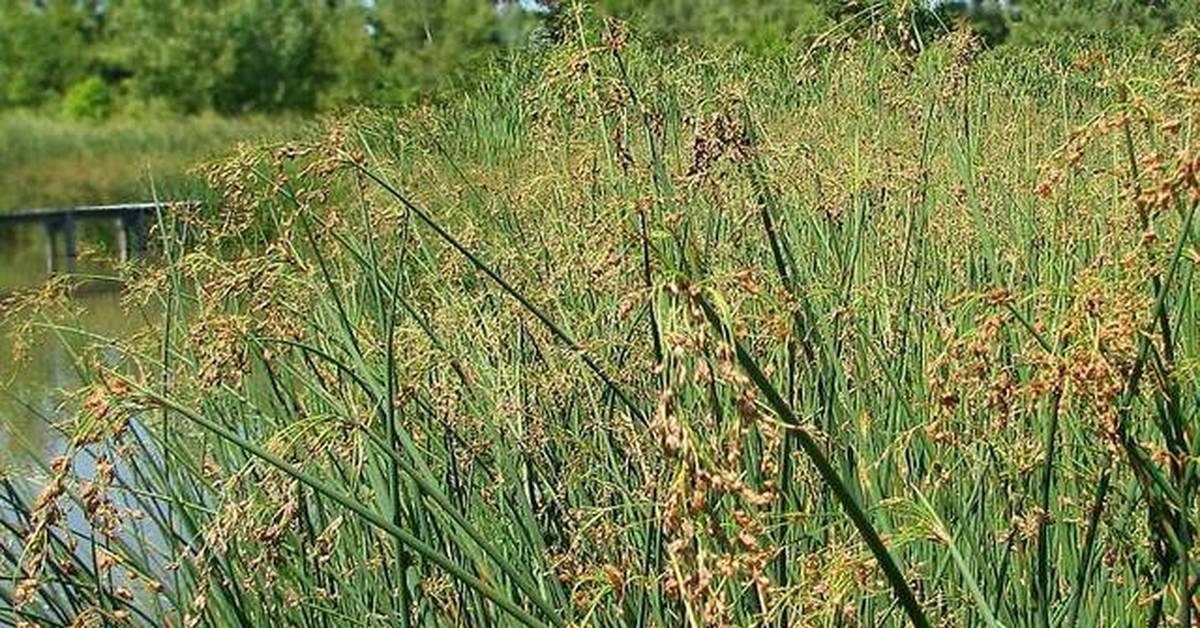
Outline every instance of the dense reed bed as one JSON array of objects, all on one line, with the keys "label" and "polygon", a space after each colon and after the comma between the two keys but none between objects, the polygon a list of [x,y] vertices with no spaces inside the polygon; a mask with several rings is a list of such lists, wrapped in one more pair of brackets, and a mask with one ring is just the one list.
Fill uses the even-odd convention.
[{"label": "dense reed bed", "polygon": [[[68,444],[32,498],[14,475],[5,480],[3,620],[55,625],[735,626],[1028,626],[1191,625],[1196,619],[1196,316],[1197,34],[1186,30],[1159,50],[985,50],[964,31],[913,57],[875,44],[845,42],[779,61],[646,51],[613,25],[598,33],[582,29],[568,46],[522,60],[452,109],[363,113],[332,119],[319,139],[246,151],[206,170],[221,199],[197,214],[171,216],[161,264],[130,269],[127,307],[151,321],[143,333],[77,354],[89,387],[64,402],[75,418],[60,425]],[[62,335],[78,333],[45,321],[39,328]],[[56,283],[37,297],[52,304]]]}]

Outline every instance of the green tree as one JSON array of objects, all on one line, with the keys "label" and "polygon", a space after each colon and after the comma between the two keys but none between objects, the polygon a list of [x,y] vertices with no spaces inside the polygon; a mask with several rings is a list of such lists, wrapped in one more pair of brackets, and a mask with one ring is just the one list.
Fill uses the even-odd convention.
[{"label": "green tree", "polygon": [[381,81],[380,97],[394,100],[407,100],[445,85],[469,79],[471,74],[496,51],[496,21],[491,3],[486,0],[379,0],[374,8],[378,19],[377,46],[385,64]]},{"label": "green tree", "polygon": [[92,62],[88,52],[88,43],[96,37],[99,26],[91,4],[61,0],[44,0],[36,4],[27,0],[0,0],[0,104],[35,107],[60,94],[66,87],[77,82],[89,73]]},{"label": "green tree", "polygon": [[110,10],[111,28],[117,32],[117,57],[132,73],[131,89],[140,98],[161,101],[176,109],[187,112],[210,109],[226,113],[281,110],[310,109],[316,105],[318,95],[330,77],[329,67],[324,63],[325,26],[330,8],[329,3],[303,0],[114,0]]}]

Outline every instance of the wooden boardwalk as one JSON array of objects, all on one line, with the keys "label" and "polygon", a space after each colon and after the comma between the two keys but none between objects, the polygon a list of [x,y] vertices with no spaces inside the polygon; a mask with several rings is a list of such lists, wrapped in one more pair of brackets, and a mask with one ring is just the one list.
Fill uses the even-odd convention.
[{"label": "wooden boardwalk", "polygon": [[179,204],[170,202],[144,202],[123,204],[82,206],[50,209],[30,209],[7,212],[0,212],[0,228],[13,226],[40,225],[46,230],[45,253],[47,272],[52,274],[58,270],[61,259],[67,272],[74,272],[77,255],[77,227],[81,222],[112,221],[116,229],[118,254],[123,262],[131,256],[144,253],[147,247],[149,226],[159,213]]}]

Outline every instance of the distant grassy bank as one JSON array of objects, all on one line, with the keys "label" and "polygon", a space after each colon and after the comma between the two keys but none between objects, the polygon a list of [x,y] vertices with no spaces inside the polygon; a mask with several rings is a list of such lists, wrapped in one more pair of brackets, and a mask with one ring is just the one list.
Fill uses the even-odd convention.
[{"label": "distant grassy bank", "polygon": [[72,121],[29,112],[10,112],[0,116],[0,190],[0,212],[16,208],[116,202],[147,198],[153,188],[169,191],[189,182],[188,170],[199,162],[227,152],[239,141],[259,142],[288,136],[303,124],[300,118],[202,116],[154,118],[118,118],[102,122]]}]

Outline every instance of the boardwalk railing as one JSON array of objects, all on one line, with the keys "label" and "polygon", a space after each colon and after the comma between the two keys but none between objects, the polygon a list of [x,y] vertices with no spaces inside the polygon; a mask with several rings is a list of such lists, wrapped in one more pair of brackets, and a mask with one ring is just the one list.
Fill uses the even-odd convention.
[{"label": "boardwalk railing", "polygon": [[[132,255],[145,253],[149,227],[158,212],[163,212],[182,204],[177,202],[144,202],[138,203],[82,206],[65,208],[16,210],[11,212],[0,212],[0,227],[24,225],[42,225],[46,231],[45,253],[47,272],[53,274],[58,268],[59,259],[63,260],[67,272],[74,272],[77,255],[77,224],[86,221],[113,221],[116,229],[118,255],[123,263]],[[62,240],[62,256],[58,251]]]}]

